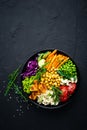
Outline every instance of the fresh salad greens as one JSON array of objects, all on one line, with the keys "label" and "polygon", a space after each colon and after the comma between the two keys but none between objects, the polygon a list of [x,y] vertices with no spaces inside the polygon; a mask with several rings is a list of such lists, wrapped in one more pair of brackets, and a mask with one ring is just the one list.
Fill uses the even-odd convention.
[{"label": "fresh salad greens", "polygon": [[35,80],[35,76],[34,76],[29,77],[31,78],[27,77],[22,81],[23,87],[24,92],[28,93],[29,95],[31,86],[32,85],[34,80]]}]

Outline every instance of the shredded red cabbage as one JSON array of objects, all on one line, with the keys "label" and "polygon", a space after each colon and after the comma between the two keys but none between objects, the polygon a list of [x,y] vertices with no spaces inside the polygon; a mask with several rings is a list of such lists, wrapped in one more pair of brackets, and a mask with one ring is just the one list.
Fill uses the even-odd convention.
[{"label": "shredded red cabbage", "polygon": [[23,79],[27,77],[35,75],[37,71],[38,67],[38,63],[36,57],[34,60],[30,60],[27,65],[26,68],[25,72],[23,74],[22,72],[22,77]]}]

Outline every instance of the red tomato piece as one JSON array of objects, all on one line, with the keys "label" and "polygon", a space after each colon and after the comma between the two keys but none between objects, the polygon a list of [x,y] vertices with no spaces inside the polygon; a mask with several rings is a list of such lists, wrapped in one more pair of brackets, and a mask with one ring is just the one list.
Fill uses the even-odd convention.
[{"label": "red tomato piece", "polygon": [[69,83],[68,88],[68,90],[70,95],[73,94],[76,88],[76,83]]},{"label": "red tomato piece", "polygon": [[62,94],[60,96],[60,101],[63,102],[67,101],[69,97],[68,90],[68,86],[63,85],[61,86],[60,87],[61,92],[62,90]]}]

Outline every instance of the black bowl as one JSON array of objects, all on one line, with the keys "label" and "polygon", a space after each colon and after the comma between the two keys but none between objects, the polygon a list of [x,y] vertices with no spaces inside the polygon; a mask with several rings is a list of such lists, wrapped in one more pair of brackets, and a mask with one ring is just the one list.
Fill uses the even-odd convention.
[{"label": "black bowl", "polygon": [[[66,102],[61,102],[57,105],[53,106],[55,105],[47,105],[39,104],[35,99],[35,101],[28,98],[29,95],[25,93],[24,94],[29,100],[29,101],[39,107],[46,109],[55,109],[60,108],[65,106],[73,100],[76,96],[76,92],[78,89],[79,83],[80,82],[75,83],[77,84],[76,90],[74,92],[69,98]],[[37,56],[38,56],[39,53],[44,53],[48,51],[52,51],[55,49],[51,49],[47,50],[44,50],[37,52],[30,57],[29,58],[26,62],[22,70],[22,73],[24,73],[26,69],[26,67],[29,61],[33,59]],[[76,66],[77,72],[77,77],[79,82],[79,79],[79,71],[77,66],[73,59],[68,55],[66,54],[62,51],[58,50],[57,52],[58,54],[62,54],[69,57],[69,59],[73,60],[72,61]],[[21,76],[21,83],[23,79]]]}]

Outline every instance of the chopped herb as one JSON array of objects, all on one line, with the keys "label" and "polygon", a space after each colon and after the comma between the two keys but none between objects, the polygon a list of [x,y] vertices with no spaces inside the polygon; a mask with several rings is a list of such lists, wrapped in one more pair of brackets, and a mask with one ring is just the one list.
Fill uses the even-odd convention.
[{"label": "chopped herb", "polygon": [[45,66],[42,67],[38,70],[36,74],[36,78],[34,79],[40,80],[42,74],[46,72],[46,68],[43,67]]},{"label": "chopped herb", "polygon": [[58,88],[54,86],[52,86],[53,93],[52,98],[53,96],[54,102],[55,104],[60,101],[59,98],[62,93],[62,91]]}]

